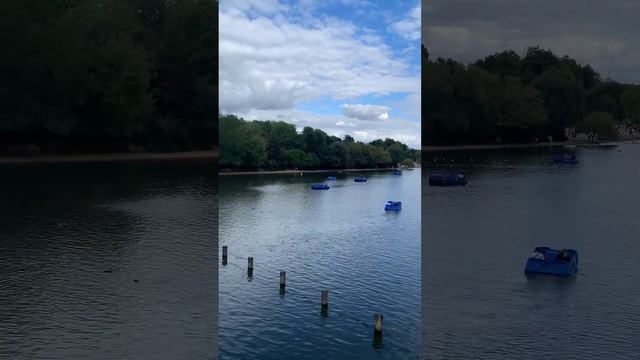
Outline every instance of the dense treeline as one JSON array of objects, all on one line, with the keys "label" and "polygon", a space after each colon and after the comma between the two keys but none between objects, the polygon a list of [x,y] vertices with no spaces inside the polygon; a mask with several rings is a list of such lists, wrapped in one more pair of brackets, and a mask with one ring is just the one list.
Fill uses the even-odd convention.
[{"label": "dense treeline", "polygon": [[4,51],[0,59],[0,151],[37,152],[138,151],[174,151],[211,148],[217,139],[217,1],[211,0],[46,0],[7,0],[0,3],[0,37]]},{"label": "dense treeline", "polygon": [[569,57],[558,57],[550,51],[531,46],[523,58],[513,51],[506,51],[489,56],[467,66],[450,59],[429,60],[429,52],[422,46],[422,112],[424,120],[423,144],[485,143],[498,141],[507,142],[532,142],[552,136],[556,140],[566,140],[565,128],[574,128],[579,132],[596,133],[602,138],[616,138],[617,127],[630,128],[640,126],[640,86],[623,84],[604,79],[588,65],[581,65]]},{"label": "dense treeline", "polygon": [[420,160],[420,150],[409,149],[406,145],[392,139],[376,140],[367,144],[356,141],[348,135],[343,139],[329,135],[321,130],[306,127],[298,134],[295,125],[280,121],[246,121],[232,114],[220,115],[220,145],[219,166],[225,169],[243,170],[324,169],[366,168],[390,167],[402,163],[408,165]]}]

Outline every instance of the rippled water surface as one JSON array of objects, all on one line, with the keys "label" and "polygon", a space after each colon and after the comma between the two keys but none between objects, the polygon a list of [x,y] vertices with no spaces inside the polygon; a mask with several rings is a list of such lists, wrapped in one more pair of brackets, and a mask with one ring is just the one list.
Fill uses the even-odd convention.
[{"label": "rippled water surface", "polygon": [[[228,263],[219,265],[220,295],[220,335],[219,342],[221,359],[418,359],[420,351],[420,168],[395,177],[389,172],[367,173],[368,183],[355,183],[352,179],[358,174],[339,174],[328,191],[314,191],[309,189],[309,183],[320,181],[330,174],[243,176],[224,176],[220,178],[220,245],[228,246]],[[384,317],[382,339],[375,339],[373,332],[373,315],[380,312]],[[384,204],[389,200],[403,201],[401,213],[385,213]],[[329,306],[326,315],[321,312],[320,298],[323,287],[329,289]],[[279,271],[286,271],[287,283],[284,295],[279,292]],[[247,259],[250,255],[254,258],[254,272],[250,278],[247,273]]]},{"label": "rippled water surface", "polygon": [[[639,359],[640,348],[640,145],[629,144],[610,149],[577,148],[580,164],[573,166],[551,164],[551,149],[514,151],[472,151],[422,154],[424,159],[430,162],[424,174],[423,197],[423,241],[422,256],[424,269],[423,308],[425,323],[423,349],[425,359]],[[570,247],[580,252],[579,274],[569,279],[546,277],[526,278],[523,273],[525,262],[535,246]],[[443,156],[468,174],[469,183],[466,187],[444,188],[429,187],[426,182],[427,172],[441,170],[442,158],[434,165],[433,158]]]},{"label": "rippled water surface", "polygon": [[215,330],[216,317],[215,236],[217,231],[216,168],[207,162],[70,164],[14,166],[0,166],[0,359],[212,359],[216,353]]}]

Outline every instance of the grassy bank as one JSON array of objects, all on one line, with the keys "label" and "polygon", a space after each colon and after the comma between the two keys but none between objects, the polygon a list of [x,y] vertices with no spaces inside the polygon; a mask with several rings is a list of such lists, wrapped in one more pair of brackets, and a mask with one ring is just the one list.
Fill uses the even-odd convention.
[{"label": "grassy bank", "polygon": [[348,172],[362,172],[381,171],[385,171],[398,170],[398,168],[392,167],[388,168],[379,168],[357,169],[334,169],[302,170],[289,170],[267,171],[252,171],[240,172],[236,171],[224,172],[219,172],[219,175],[263,175],[286,174],[293,174],[316,173],[325,173],[329,172],[333,173]]},{"label": "grassy bank", "polygon": [[218,152],[216,148],[215,150],[165,153],[122,153],[100,154],[64,155],[47,155],[0,157],[0,164],[20,164],[43,163],[63,163],[86,162],[102,162],[125,161],[146,161],[169,160],[185,160],[204,159],[217,160],[218,156]]},{"label": "grassy bank", "polygon": [[624,141],[616,141],[604,142],[600,144],[591,144],[587,141],[564,141],[562,142],[526,143],[502,144],[490,144],[468,145],[433,146],[423,146],[421,151],[429,152],[436,151],[459,150],[471,150],[494,149],[522,148],[541,147],[564,146],[596,146],[610,144],[620,143]]}]

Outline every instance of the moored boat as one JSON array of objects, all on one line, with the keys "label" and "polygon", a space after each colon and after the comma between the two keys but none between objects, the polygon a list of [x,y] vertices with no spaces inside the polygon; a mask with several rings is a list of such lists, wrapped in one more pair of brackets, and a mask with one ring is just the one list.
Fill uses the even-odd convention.
[{"label": "moored boat", "polygon": [[529,257],[525,266],[525,274],[546,274],[562,276],[569,276],[576,272],[578,267],[578,254],[576,250],[570,249],[564,249],[558,250],[547,247],[536,247],[534,251],[533,255]]},{"label": "moored boat", "polygon": [[329,185],[323,183],[320,183],[316,184],[312,184],[311,187],[312,190],[326,190],[330,189]]},{"label": "moored boat", "polygon": [[554,154],[552,158],[552,159],[554,163],[569,164],[576,164],[579,162],[578,161],[575,155],[561,154]]},{"label": "moored boat", "polygon": [[354,182],[367,182],[367,179],[364,177],[356,177],[354,180]]},{"label": "moored boat", "polygon": [[398,201],[388,201],[385,206],[385,211],[400,211],[402,207],[402,203]]},{"label": "moored boat", "polygon": [[468,181],[464,174],[459,173],[457,174],[450,174],[446,175],[442,174],[432,174],[428,176],[430,186],[462,186],[466,185]]}]

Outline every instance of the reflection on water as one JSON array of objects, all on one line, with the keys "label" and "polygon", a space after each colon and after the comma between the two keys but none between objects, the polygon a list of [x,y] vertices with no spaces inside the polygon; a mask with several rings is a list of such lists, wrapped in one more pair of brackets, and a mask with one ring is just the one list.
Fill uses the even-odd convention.
[{"label": "reflection on water", "polygon": [[216,285],[213,267],[217,258],[214,239],[217,231],[216,167],[200,161],[186,163],[182,162],[67,164],[0,166],[0,296],[0,358],[90,359],[95,358],[212,359],[215,353],[215,311]]},{"label": "reflection on water", "polygon": [[[324,180],[328,174],[249,176],[224,176],[220,178],[220,243],[228,247],[228,262],[220,265],[220,354],[222,359],[370,359],[418,359],[420,350],[420,205],[419,200],[421,175],[419,169],[394,177],[390,171],[367,173],[368,183],[354,183],[353,178],[359,174],[340,174],[329,190],[311,191],[308,184]],[[384,314],[383,338],[373,335],[373,317],[375,313]],[[403,201],[403,209],[399,213],[383,211],[388,200]],[[247,259],[250,255],[254,258],[254,270],[250,282],[247,276]],[[329,289],[329,304],[325,309],[321,305],[322,289]],[[286,271],[286,286],[279,289],[279,271]]]},{"label": "reflection on water", "polygon": [[[640,199],[640,146],[628,144],[609,150],[579,148],[576,154],[581,163],[575,166],[551,164],[551,149],[467,151],[422,154],[430,172],[450,168],[463,170],[470,177],[467,187],[441,188],[423,186],[423,303],[424,329],[423,352],[426,359],[565,358],[596,359],[635,359],[640,352],[640,301],[640,286],[636,285],[640,274],[640,225],[637,214]],[[572,279],[543,276],[526,277],[523,273],[527,257],[536,246],[576,249],[580,255],[579,271]]]}]

